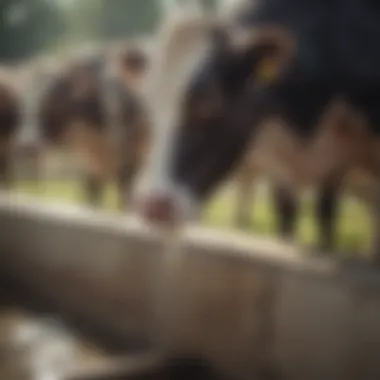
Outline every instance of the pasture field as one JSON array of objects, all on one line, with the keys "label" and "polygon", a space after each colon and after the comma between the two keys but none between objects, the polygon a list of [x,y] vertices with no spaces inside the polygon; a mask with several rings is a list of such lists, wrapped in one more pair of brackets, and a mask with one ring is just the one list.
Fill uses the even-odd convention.
[{"label": "pasture field", "polygon": [[[345,197],[342,201],[340,216],[337,227],[338,239],[338,250],[345,255],[352,255],[359,251],[364,252],[369,236],[370,227],[368,215],[364,206],[354,199]],[[32,195],[44,199],[57,200],[70,203],[81,203],[83,199],[80,185],[77,181],[61,180],[49,180],[40,184],[30,181],[20,181],[15,185],[14,192]],[[252,219],[250,227],[246,229],[246,233],[265,235],[274,235],[276,226],[276,219],[267,188],[263,186],[259,186],[255,195],[255,200],[251,211]],[[213,198],[205,210],[203,220],[205,224],[225,228],[231,228],[231,219],[234,208],[234,190],[229,188],[223,190]],[[313,200],[309,197],[302,202],[301,214],[298,225],[298,241],[302,244],[314,244],[316,239],[316,229],[313,212]],[[106,190],[104,196],[104,208],[110,211],[116,210],[116,193],[114,187],[110,186]]]}]

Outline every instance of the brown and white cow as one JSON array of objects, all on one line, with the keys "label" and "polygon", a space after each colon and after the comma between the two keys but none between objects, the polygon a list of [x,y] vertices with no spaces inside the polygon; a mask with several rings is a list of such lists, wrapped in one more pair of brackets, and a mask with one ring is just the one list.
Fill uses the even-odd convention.
[{"label": "brown and white cow", "polygon": [[[297,2],[297,12],[314,18],[315,23],[302,23],[302,17],[282,10],[279,1],[268,2],[259,0],[250,24],[237,23],[231,27],[216,27],[210,21],[200,18],[188,19],[169,26],[162,34],[162,53],[157,56],[156,72],[152,73],[151,110],[156,132],[155,143],[140,191],[139,211],[148,219],[167,226],[183,222],[213,193],[216,187],[238,164],[251,143],[256,165],[277,184],[295,193],[307,187],[337,188],[339,184],[354,167],[371,179],[371,200],[375,230],[374,259],[380,261],[379,221],[380,217],[379,163],[377,109],[377,94],[380,87],[374,78],[363,76],[358,67],[341,59],[344,52],[337,47],[335,36],[322,22],[331,19],[330,9],[310,0],[303,9]],[[290,10],[294,3],[289,2],[285,4]],[[369,29],[368,37],[374,39]]]},{"label": "brown and white cow", "polygon": [[144,52],[134,48],[128,48],[127,53],[117,59],[117,70],[108,76],[106,68],[111,60],[105,52],[75,59],[51,82],[41,98],[38,115],[42,137],[46,145],[67,147],[78,155],[85,175],[84,184],[87,201],[94,205],[100,202],[101,193],[107,181],[116,180],[120,195],[120,207],[124,208],[128,192],[141,164],[149,137],[149,126],[146,113],[135,89],[139,77],[143,75],[146,63]]}]

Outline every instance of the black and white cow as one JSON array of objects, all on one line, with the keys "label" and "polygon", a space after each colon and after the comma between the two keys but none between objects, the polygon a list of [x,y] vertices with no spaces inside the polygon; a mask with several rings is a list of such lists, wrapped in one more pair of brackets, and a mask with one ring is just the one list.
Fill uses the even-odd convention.
[{"label": "black and white cow", "polygon": [[215,26],[214,22],[201,17],[187,18],[163,28],[161,36],[161,53],[157,54],[150,92],[152,118],[155,124],[156,138],[139,196],[140,213],[150,220],[167,226],[185,221],[214,191],[239,162],[250,145],[261,171],[287,192],[293,193],[306,187],[324,187],[325,191],[322,202],[330,219],[333,208],[332,199],[341,181],[353,169],[366,174],[371,190],[367,193],[374,217],[374,260],[380,261],[380,191],[378,138],[380,125],[378,106],[378,92],[380,88],[380,54],[373,48],[380,33],[380,9],[374,2],[354,0],[344,4],[340,1],[259,0],[249,2],[246,9],[228,26]]}]

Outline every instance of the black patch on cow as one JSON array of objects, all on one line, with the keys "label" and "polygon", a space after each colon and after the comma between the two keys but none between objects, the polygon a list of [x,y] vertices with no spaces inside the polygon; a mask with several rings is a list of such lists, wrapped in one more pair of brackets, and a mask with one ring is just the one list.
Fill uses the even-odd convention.
[{"label": "black patch on cow", "polygon": [[[275,93],[298,131],[309,131],[316,113],[320,112],[323,99],[339,95],[353,107],[358,109],[368,116],[371,130],[375,135],[379,133],[380,114],[377,110],[379,98],[378,94],[380,82],[380,51],[377,47],[380,36],[380,3],[374,0],[252,0],[252,5],[236,17],[237,23],[246,27],[257,27],[268,24],[283,27],[292,32],[297,42],[297,51],[292,64],[292,69],[300,78],[286,78],[270,90]],[[308,79],[304,84],[300,79],[304,74]],[[316,82],[312,85],[309,80],[314,77]],[[327,86],[324,91],[318,81]],[[332,96],[326,96],[330,90]],[[299,126],[305,121],[305,127]]]},{"label": "black patch on cow", "polygon": [[[302,138],[309,138],[314,134],[320,120],[327,108],[331,103],[333,95],[332,89],[328,79],[309,78],[307,79],[301,76],[298,78],[286,77],[282,80],[261,90],[259,89],[252,93],[252,104],[258,103],[254,109],[257,114],[262,114],[264,118],[268,116],[277,116],[283,120],[287,125],[291,127],[298,136]],[[255,121],[259,121],[257,115],[252,115]]]}]

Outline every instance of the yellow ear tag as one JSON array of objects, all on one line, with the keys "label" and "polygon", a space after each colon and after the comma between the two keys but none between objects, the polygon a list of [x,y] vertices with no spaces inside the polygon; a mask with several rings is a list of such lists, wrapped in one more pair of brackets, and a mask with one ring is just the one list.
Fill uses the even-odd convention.
[{"label": "yellow ear tag", "polygon": [[276,78],[278,74],[278,65],[276,61],[272,56],[271,58],[267,58],[262,60],[259,65],[255,70],[257,74],[258,79],[265,82],[270,82],[276,79]]}]

